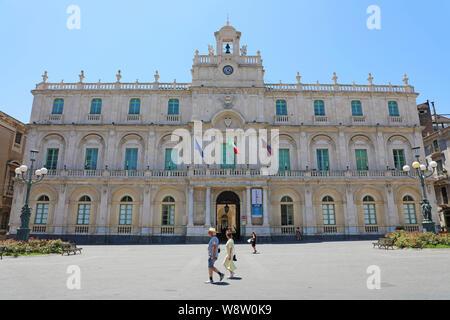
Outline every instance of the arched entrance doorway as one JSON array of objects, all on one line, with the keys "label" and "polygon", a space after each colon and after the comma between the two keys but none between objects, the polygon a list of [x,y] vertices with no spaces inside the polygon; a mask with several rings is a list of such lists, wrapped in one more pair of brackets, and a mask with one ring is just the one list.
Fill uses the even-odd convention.
[{"label": "arched entrance doorway", "polygon": [[225,191],[220,193],[216,201],[216,230],[217,230],[219,239],[224,240],[226,239],[225,233],[227,229],[232,230],[234,239],[239,240],[240,236],[240,200],[237,194],[231,191]]}]

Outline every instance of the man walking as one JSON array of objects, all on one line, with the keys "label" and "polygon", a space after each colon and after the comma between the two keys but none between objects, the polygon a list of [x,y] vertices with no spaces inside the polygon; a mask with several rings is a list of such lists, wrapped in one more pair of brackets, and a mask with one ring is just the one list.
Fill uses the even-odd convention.
[{"label": "man walking", "polygon": [[213,278],[213,272],[215,272],[219,275],[220,279],[221,282],[223,280],[224,274],[219,271],[214,266],[215,261],[218,259],[219,239],[216,236],[216,232],[215,228],[210,228],[208,232],[210,239],[208,246],[208,262],[209,280],[204,283],[210,284],[214,283]]}]

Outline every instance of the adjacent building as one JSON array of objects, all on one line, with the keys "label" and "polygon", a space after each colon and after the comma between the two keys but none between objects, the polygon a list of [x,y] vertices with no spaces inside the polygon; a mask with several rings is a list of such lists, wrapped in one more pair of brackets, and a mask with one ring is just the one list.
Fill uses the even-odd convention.
[{"label": "adjacent building", "polygon": [[[376,85],[370,73],[367,84],[340,84],[335,73],[331,84],[304,84],[298,72],[294,83],[266,83],[261,52],[247,56],[247,46],[240,44],[241,33],[228,24],[215,34],[216,46],[209,46],[206,56],[195,52],[191,73],[191,83],[160,83],[158,71],[151,83],[122,83],[120,70],[112,83],[87,83],[82,71],[77,83],[48,83],[47,73],[32,92],[34,96],[27,146],[26,163],[31,149],[39,150],[37,167],[45,166],[50,172],[44,181],[33,187],[31,197],[33,236],[61,237],[79,242],[100,243],[136,243],[201,241],[211,225],[220,231],[231,227],[238,239],[255,231],[261,238],[280,239],[293,236],[298,227],[306,237],[369,237],[378,236],[401,225],[412,231],[421,229],[421,189],[417,181],[407,177],[401,168],[414,162],[412,148],[420,145],[424,159],[422,132],[416,105],[417,93],[404,76],[404,85]],[[246,132],[277,129],[279,169],[275,174],[265,175],[262,163],[250,163],[249,144],[223,142],[222,154],[225,160],[222,164],[177,165],[172,155],[177,144],[170,138],[175,129],[186,129],[194,135],[195,123],[202,123],[203,132],[214,127],[225,133],[228,128]],[[13,235],[20,224],[20,211],[25,195],[25,186],[18,186],[14,199],[10,229]],[[435,223],[439,222],[432,184],[427,181]],[[208,142],[191,140],[193,152],[198,154],[206,150]],[[257,139],[269,152],[272,141]],[[234,146],[241,151],[234,154]]]},{"label": "adjacent building", "polygon": [[21,163],[23,159],[23,155],[25,148],[25,134],[26,128],[23,123],[0,111],[0,188],[1,192],[0,205],[0,239],[4,238],[8,230],[9,221],[14,188],[14,179],[15,175],[14,171]]}]

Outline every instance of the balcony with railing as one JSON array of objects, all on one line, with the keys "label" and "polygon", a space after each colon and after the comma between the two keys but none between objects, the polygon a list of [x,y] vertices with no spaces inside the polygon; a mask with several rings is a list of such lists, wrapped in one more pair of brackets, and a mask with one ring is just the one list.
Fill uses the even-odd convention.
[{"label": "balcony with railing", "polygon": [[166,117],[166,121],[169,123],[171,123],[178,124],[180,121],[180,115],[167,115]]},{"label": "balcony with railing", "polygon": [[139,122],[141,119],[141,115],[139,114],[128,114],[127,117],[127,122]]},{"label": "balcony with railing", "polygon": [[49,121],[54,122],[61,122],[63,119],[63,115],[61,114],[50,114],[48,118]]},{"label": "balcony with railing", "polygon": [[101,114],[88,114],[87,117],[87,121],[91,123],[96,123],[100,122],[102,117],[101,118]]},{"label": "balcony with railing", "polygon": [[274,120],[275,124],[285,124],[289,122],[289,116],[285,115],[275,115]]},{"label": "balcony with railing", "polygon": [[313,119],[315,124],[324,124],[328,123],[328,117],[326,116],[314,116],[314,118]]},{"label": "balcony with railing", "polygon": [[352,123],[357,124],[364,124],[366,121],[366,117],[364,116],[352,116]]},{"label": "balcony with railing", "polygon": [[402,121],[402,117],[398,116],[389,116],[389,123],[392,124],[401,124],[403,120]]},{"label": "balcony with railing", "polygon": [[[287,170],[280,170],[273,174],[266,174],[267,171],[260,168],[256,169],[242,168],[208,168],[201,167],[195,168],[172,170],[162,170],[157,169],[149,170],[109,170],[104,169],[92,170],[75,169],[59,170],[48,170],[47,179],[58,178],[107,179],[175,179],[218,178],[264,178],[278,180],[294,179],[307,180],[330,180],[349,179],[372,180],[397,179],[409,179],[408,174],[402,171],[392,170]],[[417,174],[411,172],[412,176]]]}]

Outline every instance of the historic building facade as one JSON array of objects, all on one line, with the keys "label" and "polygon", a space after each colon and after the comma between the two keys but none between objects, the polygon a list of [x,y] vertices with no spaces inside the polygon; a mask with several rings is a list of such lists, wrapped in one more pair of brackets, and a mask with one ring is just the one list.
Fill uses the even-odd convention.
[{"label": "historic building facade", "polygon": [[[269,84],[264,82],[264,71],[260,51],[254,56],[247,55],[247,46],[240,46],[241,34],[228,24],[215,33],[216,47],[209,46],[209,55],[194,54],[191,83],[160,83],[157,71],[153,83],[122,83],[119,70],[116,83],[85,83],[83,71],[78,83],[47,83],[47,73],[33,91],[34,99],[28,134],[27,158],[31,149],[40,150],[37,167],[45,166],[50,172],[42,183],[33,187],[31,198],[33,235],[60,236],[96,243],[176,241],[180,242],[201,240],[209,226],[234,229],[237,237],[247,235],[254,230],[259,236],[277,239],[293,235],[298,227],[308,236],[355,236],[378,235],[403,224],[413,231],[420,228],[420,186],[401,171],[403,165],[413,163],[412,147],[423,145],[416,104],[417,95],[405,76],[403,86],[375,85],[370,74],[367,85],[339,84],[335,73],[332,84],[303,84],[299,73],[294,84]],[[269,175],[262,174],[261,164],[227,162],[222,165],[176,165],[172,156],[176,143],[169,138],[175,129],[186,129],[193,133],[196,121],[201,122],[203,129],[279,130],[279,172]],[[26,189],[20,187],[14,198],[14,215],[11,222],[11,234],[15,232],[20,223],[19,215]],[[433,192],[431,199],[434,220],[438,221]],[[201,152],[205,146],[192,142],[194,152]],[[251,155],[237,143],[238,148],[247,160]],[[225,140],[223,154],[231,152]],[[266,141],[268,152],[271,141]]]},{"label": "historic building facade", "polygon": [[0,111],[0,188],[1,192],[0,205],[0,239],[4,238],[8,230],[9,221],[14,189],[14,179],[15,175],[14,170],[22,163],[25,146],[25,132],[26,128],[23,123],[8,115]]}]

